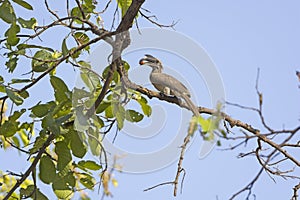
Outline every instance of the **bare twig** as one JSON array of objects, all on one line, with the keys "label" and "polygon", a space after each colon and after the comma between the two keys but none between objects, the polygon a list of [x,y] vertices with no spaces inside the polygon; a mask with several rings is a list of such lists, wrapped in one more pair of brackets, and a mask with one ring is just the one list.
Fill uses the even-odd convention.
[{"label": "bare twig", "polygon": [[292,200],[298,200],[298,191],[300,188],[300,183],[296,185],[293,189],[293,193]]},{"label": "bare twig", "polygon": [[48,1],[46,0],[44,2],[47,9],[49,13],[51,13],[55,18],[59,20],[61,18],[52,10],[51,10],[48,4]]},{"label": "bare twig", "polygon": [[175,181],[168,181],[170,182],[166,182],[158,184],[148,188],[147,188],[142,191],[148,191],[156,188],[161,186],[166,185],[172,184],[173,186],[174,182]]},{"label": "bare twig", "polygon": [[113,0],[109,0],[103,10],[99,12],[99,14],[103,13],[107,10],[109,6],[112,1]]},{"label": "bare twig", "polygon": [[263,172],[263,168],[261,168],[259,172],[257,174],[252,180],[251,182],[246,185],[246,186],[236,193],[231,196],[229,200],[233,200],[236,197],[242,193],[246,191],[248,191],[248,193],[246,199],[249,199],[250,195],[251,195],[253,186],[258,179],[262,173]]},{"label": "bare twig", "polygon": [[[158,21],[151,19],[153,18],[157,19],[156,16],[152,15],[153,16],[149,16],[145,15],[142,11],[139,11],[139,14],[143,17],[147,19],[148,21],[157,26],[161,28],[170,28],[174,29],[174,28],[179,21],[174,22],[174,20],[171,24],[167,25],[161,24],[157,22]],[[149,12],[148,9],[147,11]]]},{"label": "bare twig", "polygon": [[10,141],[9,140],[8,138],[5,138],[5,141],[8,143],[14,148],[20,151],[21,152],[28,154],[30,154],[30,152],[23,149],[17,146]]}]

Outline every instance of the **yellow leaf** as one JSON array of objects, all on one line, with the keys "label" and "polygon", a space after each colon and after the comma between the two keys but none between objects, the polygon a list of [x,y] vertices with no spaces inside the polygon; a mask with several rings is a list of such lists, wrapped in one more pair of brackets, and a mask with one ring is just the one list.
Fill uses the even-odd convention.
[{"label": "yellow leaf", "polygon": [[112,180],[111,180],[114,187],[118,187],[118,181],[116,179],[112,178]]}]

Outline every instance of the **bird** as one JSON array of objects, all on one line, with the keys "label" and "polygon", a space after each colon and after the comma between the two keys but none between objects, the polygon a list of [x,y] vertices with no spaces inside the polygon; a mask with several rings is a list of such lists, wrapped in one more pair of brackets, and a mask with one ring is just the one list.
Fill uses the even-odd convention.
[{"label": "bird", "polygon": [[190,100],[191,95],[189,91],[186,86],[174,77],[168,74],[164,73],[163,72],[163,66],[161,61],[153,56],[149,54],[145,54],[145,57],[141,58],[139,62],[140,65],[146,65],[152,68],[152,70],[150,74],[150,80],[153,86],[164,95],[166,95],[170,96],[170,95],[178,97],[184,99],[189,109],[193,112],[194,116],[200,116],[197,106],[193,103],[191,99]]}]

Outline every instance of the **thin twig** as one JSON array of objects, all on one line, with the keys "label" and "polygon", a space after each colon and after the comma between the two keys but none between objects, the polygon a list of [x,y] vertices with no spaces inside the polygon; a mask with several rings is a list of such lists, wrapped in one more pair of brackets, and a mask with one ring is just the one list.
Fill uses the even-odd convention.
[{"label": "thin twig", "polygon": [[113,0],[109,0],[106,5],[104,9],[98,13],[100,14],[104,13],[108,8],[110,4],[112,1]]},{"label": "thin twig", "polygon": [[263,168],[261,168],[259,172],[257,174],[252,180],[250,183],[249,183],[243,188],[239,191],[232,195],[229,200],[232,200],[236,198],[234,197],[236,197],[242,193],[246,191],[248,191],[248,193],[246,199],[249,199],[250,195],[251,195],[253,186],[258,179],[262,173],[263,172]]},{"label": "thin twig", "polygon": [[298,200],[298,191],[300,188],[300,183],[296,185],[293,189],[293,195],[292,200]]},{"label": "thin twig", "polygon": [[175,22],[173,21],[171,24],[167,25],[161,24],[151,18],[156,18],[156,16],[152,15],[153,16],[149,16],[145,15],[142,11],[139,11],[139,14],[143,17],[147,19],[148,21],[157,26],[161,28],[170,28],[174,29],[174,28],[179,21],[179,20]]},{"label": "thin twig", "polygon": [[174,181],[168,181],[170,182],[166,182],[158,184],[148,188],[147,188],[142,191],[147,191],[151,190],[160,186],[172,184],[174,184]]},{"label": "thin twig", "polygon": [[60,18],[55,12],[51,10],[48,4],[47,0],[44,1],[44,2],[47,9],[49,13],[51,13],[56,19],[60,19]]}]

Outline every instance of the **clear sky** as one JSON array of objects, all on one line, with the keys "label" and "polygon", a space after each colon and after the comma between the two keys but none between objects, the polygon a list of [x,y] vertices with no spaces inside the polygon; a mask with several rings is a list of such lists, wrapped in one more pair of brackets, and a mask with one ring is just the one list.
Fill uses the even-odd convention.
[{"label": "clear sky", "polygon": [[[275,129],[288,128],[293,128],[299,125],[300,111],[300,95],[295,71],[300,69],[300,11],[300,2],[295,0],[288,1],[272,0],[259,1],[255,0],[249,1],[204,1],[200,0],[182,1],[175,0],[171,1],[146,1],[143,7],[149,10],[156,15],[160,23],[167,24],[179,20],[175,27],[176,31],[188,37],[203,47],[214,63],[222,78],[227,101],[254,107],[258,105],[255,87],[257,68],[260,68],[260,75],[259,86],[264,98],[264,115],[267,123]],[[236,151],[220,151],[218,146],[205,159],[199,159],[199,150],[202,143],[201,138],[197,135],[185,156],[183,164],[187,174],[184,180],[183,193],[178,195],[175,199],[185,200],[190,199],[227,199],[251,181],[260,168],[255,157],[249,157],[241,159],[236,158],[239,153],[253,150],[255,143],[250,142],[246,148],[241,147]],[[154,172],[137,174],[115,172],[115,177],[120,185],[116,188],[111,187],[115,199],[145,200],[160,199],[173,199],[173,187],[168,185],[146,192],[142,192],[146,188],[167,181],[172,181],[175,176],[177,164],[175,163],[167,167]],[[285,180],[281,178],[275,178],[276,184],[265,173],[254,186],[253,192],[258,200],[271,199],[290,199],[292,194],[292,187],[298,182],[294,180]],[[150,52],[158,56],[170,69],[174,68],[178,76],[188,83],[190,88],[195,92],[194,98],[199,105],[207,105],[206,97],[207,91],[203,91],[185,76],[191,76],[181,66],[188,63],[181,61],[173,61],[167,53],[144,49],[137,51],[136,55],[128,54],[128,60],[131,67],[137,66],[138,60],[143,54]],[[153,145],[146,146],[153,151],[157,147],[166,145],[171,138],[174,130],[167,127],[177,123],[173,112],[178,113],[178,107],[154,100],[149,100],[152,105],[157,105],[164,110],[169,125],[160,132],[165,137],[157,136],[149,137],[147,142]],[[0,169],[4,171],[9,169],[13,171],[24,170],[27,166],[16,165],[16,161],[22,163],[26,158],[19,158],[16,152],[5,153],[1,151]],[[233,117],[252,124],[257,128],[261,128],[257,115],[250,112],[226,106],[226,112]],[[127,147],[129,151],[144,152],[143,145],[131,137],[121,136],[117,138],[117,144]],[[39,100],[48,100],[48,95],[41,95],[41,91],[47,94],[43,88],[48,85],[46,79],[41,86],[37,86],[29,92],[38,92],[36,98],[26,103],[29,107]],[[73,69],[69,69],[68,77],[64,70],[58,70],[58,75],[66,78],[71,88],[75,85]],[[50,32],[44,41],[60,49],[60,43],[56,44],[57,36]],[[141,28],[154,26],[142,18],[138,20]],[[49,18],[41,8],[39,18],[49,22]],[[3,64],[0,68],[1,75],[5,74]],[[110,15],[114,8],[113,6],[104,17]],[[92,199],[99,199],[95,191]],[[229,143],[224,142],[222,147],[228,147]],[[107,19],[104,24],[108,25],[112,22]],[[243,199],[243,194],[236,199]],[[47,189],[49,196],[54,197]],[[12,162],[2,162],[7,159]]]}]

